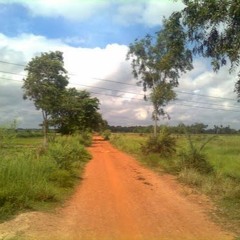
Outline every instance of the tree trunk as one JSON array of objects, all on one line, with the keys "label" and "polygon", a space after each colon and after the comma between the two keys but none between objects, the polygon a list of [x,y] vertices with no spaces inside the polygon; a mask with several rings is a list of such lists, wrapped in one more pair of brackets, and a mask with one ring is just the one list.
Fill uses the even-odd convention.
[{"label": "tree trunk", "polygon": [[154,136],[156,139],[157,135],[157,124],[158,126],[157,122],[158,120],[157,119],[157,115],[155,110],[154,113]]},{"label": "tree trunk", "polygon": [[42,125],[43,129],[43,136],[44,134],[43,141],[43,147],[46,148],[47,148],[48,141],[47,137],[48,131],[48,125],[47,114],[43,111],[42,110],[43,120],[43,127]]}]

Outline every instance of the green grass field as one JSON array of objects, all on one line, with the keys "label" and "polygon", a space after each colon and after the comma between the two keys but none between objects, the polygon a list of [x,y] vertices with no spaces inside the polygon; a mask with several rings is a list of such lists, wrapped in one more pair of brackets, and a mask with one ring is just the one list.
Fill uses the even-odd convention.
[{"label": "green grass field", "polygon": [[84,167],[90,156],[83,145],[81,136],[73,136],[63,137],[57,136],[54,141],[50,142],[47,149],[42,148],[42,137],[16,137],[9,141],[5,141],[0,150],[0,221],[8,218],[19,212],[30,210],[41,210],[48,209],[65,199],[72,192],[75,185],[80,180]]},{"label": "green grass field", "polygon": [[[179,154],[182,151],[186,151],[188,147],[188,141],[185,135],[181,135],[175,136],[177,141],[177,150],[175,155],[170,158],[164,158],[155,153],[144,155],[141,150],[141,146],[146,143],[148,135],[130,134],[113,134],[111,138],[111,142],[120,149],[135,156],[143,164],[161,174],[164,171],[176,175],[179,180],[183,183],[191,186],[195,188],[199,191],[211,197],[218,207],[218,216],[224,216],[225,220],[224,223],[225,227],[229,225],[231,230],[235,230],[240,236],[240,146],[240,135],[219,135],[215,137],[208,143],[206,145],[202,152],[206,157],[208,162],[210,163],[214,170],[212,173],[206,174],[201,173],[193,169],[179,168],[181,160]],[[198,148],[211,136],[203,135],[192,135],[192,141],[195,147]]]}]

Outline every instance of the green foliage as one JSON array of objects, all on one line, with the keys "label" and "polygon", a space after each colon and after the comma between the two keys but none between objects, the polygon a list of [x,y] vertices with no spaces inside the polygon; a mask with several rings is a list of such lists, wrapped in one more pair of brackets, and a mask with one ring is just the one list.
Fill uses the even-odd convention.
[{"label": "green foliage", "polygon": [[102,137],[103,135],[104,140],[109,140],[111,136],[111,131],[110,130],[106,130],[102,132]]},{"label": "green foliage", "polygon": [[163,107],[165,107],[168,103],[176,98],[176,94],[173,90],[173,85],[165,82],[161,82],[156,86],[154,87],[150,96],[151,101],[153,104],[154,108],[153,115],[153,119],[158,119],[158,116],[164,116],[168,114],[165,112]]},{"label": "green foliage", "polygon": [[186,8],[180,12],[183,20],[183,24],[186,28],[189,40],[194,44],[193,53],[199,54],[205,57],[210,57],[212,60],[213,69],[219,69],[221,66],[226,64],[226,58],[228,58],[232,64],[239,65],[240,51],[239,53],[240,47],[238,40],[240,35],[240,4],[238,0],[211,0],[203,1],[183,0],[184,4],[186,4]]},{"label": "green foliage", "polygon": [[84,131],[79,134],[74,135],[74,136],[79,143],[87,147],[91,146],[92,144],[92,133],[89,131]]},{"label": "green foliage", "polygon": [[80,167],[79,164],[80,164],[79,159],[80,158],[84,161],[88,160],[90,157],[89,155],[83,146],[75,139],[69,139],[69,137],[63,137],[58,139],[48,147],[47,156],[48,154],[49,158],[56,162],[58,168],[62,170],[65,170],[71,173],[73,169]]},{"label": "green foliage", "polygon": [[211,164],[207,161],[207,157],[206,156],[202,151],[206,144],[210,142],[215,136],[212,137],[207,139],[200,147],[197,147],[193,142],[190,135],[187,135],[188,143],[188,149],[182,150],[180,151],[179,155],[181,159],[181,167],[182,169],[186,168],[190,169],[194,169],[202,173],[209,173],[213,171],[213,168]]},{"label": "green foliage", "polygon": [[39,56],[34,57],[28,64],[25,69],[28,73],[26,78],[22,80],[25,82],[22,87],[24,91],[23,98],[33,100],[35,105],[36,109],[42,111],[43,120],[44,138],[44,145],[47,146],[47,136],[49,125],[49,117],[51,117],[53,113],[55,113],[61,104],[62,96],[68,83],[67,71],[65,70],[64,65],[63,56],[62,52],[57,51],[55,52],[43,53]]},{"label": "green foliage", "polygon": [[[168,102],[175,99],[176,95],[172,88],[178,86],[178,80],[180,77],[180,73],[185,72],[192,69],[192,58],[189,50],[185,50],[185,39],[186,37],[179,20],[179,16],[171,20],[175,23],[174,24],[170,21],[164,20],[162,29],[153,36],[148,35],[140,40],[136,39],[134,43],[130,44],[128,53],[127,54],[127,59],[131,61],[134,76],[136,79],[141,78],[141,82],[143,86],[143,90],[152,89],[150,99],[153,105],[153,120],[155,121],[154,134],[156,138],[157,132],[156,130],[157,126],[158,117],[162,115],[166,115],[164,108]],[[144,100],[147,100],[146,96]]]},{"label": "green foliage", "polygon": [[25,69],[28,73],[23,85],[24,93],[24,98],[27,99],[33,100],[35,105],[37,109],[41,109],[47,114],[45,115],[51,114],[58,105],[61,95],[68,83],[68,78],[66,75],[67,72],[64,67],[63,56],[62,52],[57,51],[55,52],[43,53],[39,56],[34,57],[28,64]]},{"label": "green foliage", "polygon": [[67,71],[64,69],[63,53],[55,50],[55,52],[43,53],[39,56],[33,58],[28,64],[25,69],[28,73],[26,79],[25,77],[23,87],[24,93],[24,99],[28,99],[33,100],[37,110],[41,110],[43,117],[44,141],[44,145],[47,146],[47,135],[49,126],[54,126],[58,128],[60,133],[65,134],[72,134],[78,131],[84,131],[87,129],[98,130],[107,123],[102,118],[101,114],[97,112],[99,108],[99,100],[90,96],[90,93],[86,91],[79,91],[74,88],[67,89],[68,81]]},{"label": "green foliage", "polygon": [[159,153],[160,156],[165,157],[169,157],[173,155],[176,151],[176,140],[171,134],[167,128],[162,128],[164,129],[161,129],[159,134],[156,137],[151,135],[148,139],[145,145],[142,146],[142,149],[143,153],[147,154],[152,153]]},{"label": "green foliage", "polygon": [[13,142],[16,137],[17,133],[16,135],[16,121],[12,121],[14,122],[9,125],[5,126],[0,126],[0,149],[4,147],[9,147]]},{"label": "green foliage", "polygon": [[16,137],[19,138],[35,138],[42,137],[43,135],[42,131],[36,130],[30,130],[26,129],[28,130],[23,130],[19,131],[18,129]]},{"label": "green foliage", "polygon": [[62,100],[59,109],[55,113],[52,118],[52,123],[58,127],[60,133],[65,134],[71,134],[77,131],[84,131],[87,129],[98,130],[99,125],[103,122],[101,115],[97,112],[99,108],[99,100],[96,98],[92,98],[87,91],[79,91],[74,88],[71,88],[66,90],[62,96]]},{"label": "green foliage", "polygon": [[190,54],[188,50],[185,50],[185,39],[186,37],[184,33],[181,25],[177,16],[174,20],[174,24],[170,21],[164,20],[163,24],[163,28],[153,36],[148,35],[140,40],[138,39],[133,43],[129,47],[129,51],[127,55],[127,59],[132,61],[133,74],[136,79],[140,77],[143,84],[144,91],[148,88],[152,88],[157,85],[161,82],[169,82],[174,86],[178,86],[178,81],[181,72],[184,72],[192,69],[192,59]]},{"label": "green foliage", "polygon": [[49,149],[39,152],[39,149],[31,149],[23,148],[16,151],[7,150],[0,160],[0,219],[4,219],[20,211],[27,209],[37,209],[39,204],[47,204],[57,202],[65,198],[67,193],[75,184],[79,180],[85,164],[91,157],[80,143],[78,137],[68,137],[58,137],[55,142],[49,143]]},{"label": "green foliage", "polygon": [[[240,34],[240,4],[239,0],[182,0],[185,5],[184,9],[178,12],[173,13],[169,18],[168,21],[170,25],[166,27],[168,32],[174,33],[173,26],[178,27],[179,23],[183,27],[178,29],[180,29],[182,34],[176,34],[174,38],[181,42],[182,47],[186,41],[189,43],[182,48],[183,52],[189,49],[193,55],[199,55],[211,59],[211,63],[214,70],[216,71],[229,62],[231,63],[230,72],[239,66],[240,60],[240,46],[239,42]],[[235,87],[235,91],[240,99],[240,71],[238,75],[239,77]],[[187,38],[185,39],[180,38],[184,34]],[[176,23],[176,17],[178,20]]]},{"label": "green foliage", "polygon": [[189,144],[191,144],[200,152],[204,149],[209,157],[207,166],[211,165],[211,170],[207,175],[205,167],[204,167],[202,172],[195,168],[188,168],[181,166],[181,159],[179,156],[175,156],[167,161],[159,156],[159,154],[153,153],[143,156],[141,149],[141,147],[147,140],[148,135],[130,134],[114,134],[110,141],[117,147],[124,151],[134,155],[143,164],[162,174],[163,170],[176,175],[180,181],[198,189],[198,191],[208,195],[213,199],[220,209],[216,211],[217,215],[223,216],[227,218],[226,223],[232,227],[239,236],[240,222],[240,174],[240,148],[239,150],[240,139],[240,135],[223,135],[216,137],[206,137],[206,135],[191,135],[191,143],[189,141],[186,137],[180,136],[176,137],[177,145],[177,152],[181,152],[185,149],[189,150]]}]

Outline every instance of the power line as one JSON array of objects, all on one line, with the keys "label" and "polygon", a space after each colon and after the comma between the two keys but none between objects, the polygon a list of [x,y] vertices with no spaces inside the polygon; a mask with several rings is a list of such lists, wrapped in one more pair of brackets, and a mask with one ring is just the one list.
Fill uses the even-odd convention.
[{"label": "power line", "polygon": [[[204,104],[216,106],[225,107],[223,105],[215,103],[210,103],[198,101],[188,100],[180,99],[176,99],[179,101],[188,102],[200,104]],[[227,106],[229,107],[237,109],[240,109],[239,107],[235,106]]]},{"label": "power line", "polygon": [[[112,89],[100,87],[95,86],[91,86],[83,84],[69,83],[73,85],[78,85],[86,87],[95,88],[104,90],[115,91],[125,93],[131,94],[135,94],[136,96],[136,93],[132,92],[130,92],[119,90]],[[140,95],[145,96],[145,94],[138,93],[137,95]]]},{"label": "power line", "polygon": [[[222,111],[235,112],[240,113],[240,111],[236,111],[227,109],[215,108],[206,107],[200,106],[187,105],[187,104],[174,103],[174,104],[182,106],[190,107],[195,108],[205,109],[212,110],[217,110]],[[98,94],[108,96],[116,97],[120,97],[122,96],[117,96],[108,94],[100,93],[92,92],[91,90],[91,93],[96,94]],[[141,99],[137,99],[135,100],[139,100]]]},{"label": "power line", "polygon": [[[144,96],[144,94],[129,92],[118,90],[106,88],[91,86],[86,85],[82,84],[78,84],[72,83],[70,82],[69,84],[77,85],[82,86],[93,88],[106,90],[119,92],[133,94],[137,95],[141,95]],[[188,100],[181,99],[177,99],[178,101],[189,102],[200,104],[206,104],[214,106],[214,105],[217,106],[224,107],[220,104],[219,104],[203,102]],[[121,98],[128,99],[129,99],[128,97],[120,96],[113,95],[104,93],[99,93],[91,91],[90,92],[90,93],[102,95],[108,96]],[[227,109],[211,108],[203,107],[199,106],[199,108],[212,109],[227,111],[233,111],[235,110]],[[0,77],[2,79],[14,81],[19,82],[22,80],[15,80],[7,78]],[[130,98],[132,99],[141,101],[144,99],[134,98]],[[229,106],[229,107],[237,109],[240,109],[237,107],[233,106]],[[192,106],[190,105],[185,105],[188,106]],[[178,103],[177,105],[179,105]],[[183,105],[182,103],[181,105]]]},{"label": "power line", "polygon": [[[92,88],[107,90],[112,91],[122,92],[124,93],[135,94],[137,93],[123,91],[119,90],[112,89],[99,87],[85,85],[83,84],[77,84],[75,85],[79,85]],[[209,105],[213,105],[223,107],[223,105],[215,103],[211,103],[203,102],[188,100],[181,99],[177,99],[175,100],[181,101],[185,101],[195,103],[205,104]],[[237,109],[239,109],[239,107],[233,106],[227,106],[229,107]],[[140,95],[145,96],[145,94],[138,93],[137,95]]]},{"label": "power line", "polygon": [[196,106],[184,104],[174,103],[177,105],[189,107],[196,108],[206,109],[211,110],[217,110],[222,111],[235,112],[240,113],[240,111],[229,110],[227,109],[211,108],[209,107]]},{"label": "power line", "polygon": [[26,65],[15,63],[4,61],[0,60],[0,63],[3,63],[13,65],[25,67]]},{"label": "power line", "polygon": [[212,96],[208,95],[200,94],[193,93],[177,90],[174,91],[176,92],[190,95],[194,95],[199,96],[212,98],[219,99],[228,100],[232,101],[236,101],[236,99],[227,98],[221,97]]},{"label": "power line", "polygon": [[4,71],[0,71],[1,73],[5,73],[8,74],[21,76],[25,77],[27,76],[22,74],[16,73],[15,73]]},{"label": "power line", "polygon": [[[236,99],[220,97],[213,96],[209,95],[193,93],[179,90],[175,90],[175,92],[189,95],[193,95],[198,96],[211,98],[227,100],[234,101],[236,102]],[[140,87],[140,86],[132,84],[120,82],[121,81],[116,81],[108,79],[99,78],[93,77],[91,77],[91,79],[95,79],[97,80],[109,82],[119,84],[125,85],[129,86]],[[25,65],[16,63],[9,62],[0,60],[1,63],[9,64],[14,65],[25,67]],[[9,74],[22,76],[26,77],[26,75],[20,74],[4,71],[0,71],[0,72]],[[79,76],[78,74],[70,73],[68,73],[69,75],[74,76]]]},{"label": "power line", "polygon": [[[91,91],[88,91],[93,94],[97,94],[107,96],[115,97],[119,98],[130,99],[127,97],[122,96],[110,95],[112,94],[99,93]],[[138,100],[139,101],[143,101],[144,103],[144,99],[135,98],[129,98],[131,99]]]}]

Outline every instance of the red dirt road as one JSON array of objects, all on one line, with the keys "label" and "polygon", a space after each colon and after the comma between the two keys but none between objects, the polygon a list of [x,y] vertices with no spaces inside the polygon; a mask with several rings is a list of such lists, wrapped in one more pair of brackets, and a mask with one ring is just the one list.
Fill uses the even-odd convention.
[{"label": "red dirt road", "polygon": [[77,189],[72,198],[68,201],[66,205],[56,216],[43,214],[31,218],[31,222],[26,232],[30,239],[55,239],[78,240],[191,240],[223,240],[234,239],[231,235],[224,232],[217,226],[209,220],[205,213],[205,209],[185,196],[181,191],[182,187],[178,184],[169,176],[160,176],[141,166],[131,157],[114,148],[108,142],[103,141],[99,138],[95,138],[93,146],[89,150],[92,154],[93,158],[87,166],[83,182]]}]

